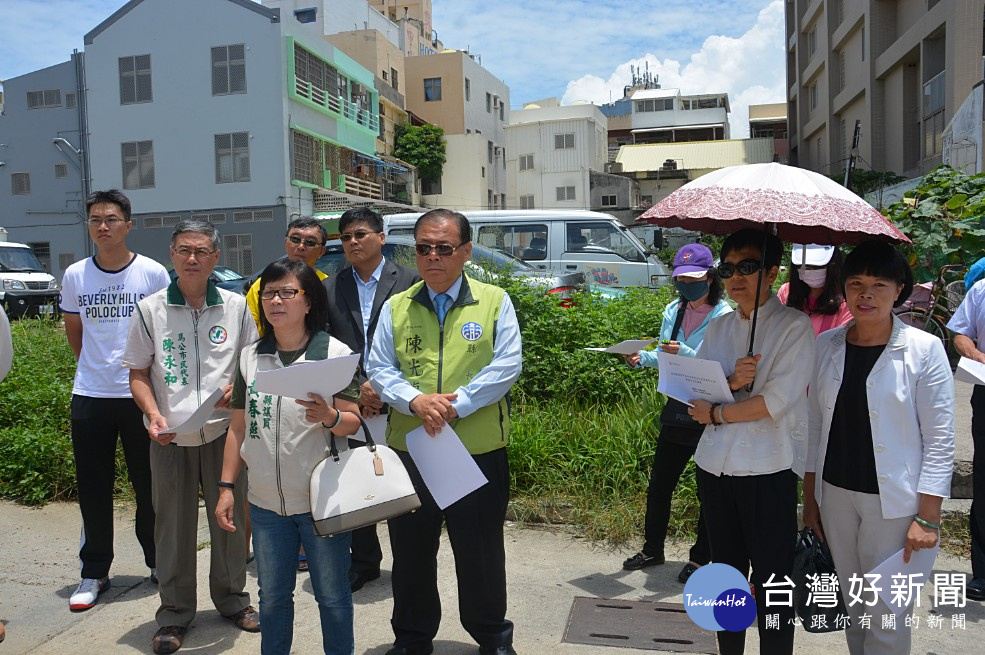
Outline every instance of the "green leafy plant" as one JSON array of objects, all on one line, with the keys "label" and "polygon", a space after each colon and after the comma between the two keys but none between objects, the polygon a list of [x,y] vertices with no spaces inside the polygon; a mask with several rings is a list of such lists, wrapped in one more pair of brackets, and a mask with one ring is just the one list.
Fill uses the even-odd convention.
[{"label": "green leafy plant", "polygon": [[413,126],[409,124],[401,124],[395,128],[394,156],[415,166],[422,180],[436,180],[441,177],[443,166],[446,160],[446,152],[443,129],[435,125],[428,124],[420,126]]}]

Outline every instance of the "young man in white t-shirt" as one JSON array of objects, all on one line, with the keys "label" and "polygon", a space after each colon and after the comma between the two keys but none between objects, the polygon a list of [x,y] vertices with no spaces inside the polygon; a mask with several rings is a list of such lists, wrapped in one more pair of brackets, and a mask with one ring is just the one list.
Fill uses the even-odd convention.
[{"label": "young man in white t-shirt", "polygon": [[93,192],[86,200],[88,231],[98,254],[70,265],[63,277],[60,305],[65,321],[66,335],[78,361],[71,405],[72,433],[82,524],[79,555],[82,581],[70,599],[70,610],[83,612],[96,604],[99,595],[109,587],[108,573],[113,559],[113,496],[117,438],[121,440],[137,504],[135,530],[147,566],[151,569],[151,580],[156,582],[156,567],[154,533],[155,516],[151,497],[150,444],[140,411],[131,395],[128,370],[121,365],[130,319],[139,300],[166,287],[170,281],[166,269],[156,261],[129,251],[125,239],[132,228],[130,200],[118,190]]}]

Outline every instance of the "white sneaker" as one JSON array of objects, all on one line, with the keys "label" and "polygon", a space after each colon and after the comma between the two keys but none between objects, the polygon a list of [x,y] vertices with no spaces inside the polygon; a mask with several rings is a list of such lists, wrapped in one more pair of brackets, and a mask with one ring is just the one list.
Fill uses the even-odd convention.
[{"label": "white sneaker", "polygon": [[75,611],[83,611],[92,608],[97,602],[98,596],[111,587],[108,577],[101,579],[83,579],[79,586],[72,595],[70,599],[70,610]]}]

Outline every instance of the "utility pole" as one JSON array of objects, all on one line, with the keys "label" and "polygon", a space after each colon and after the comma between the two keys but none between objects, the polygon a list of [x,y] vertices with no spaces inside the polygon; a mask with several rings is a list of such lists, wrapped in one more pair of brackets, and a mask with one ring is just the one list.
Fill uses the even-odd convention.
[{"label": "utility pole", "polygon": [[845,176],[843,186],[851,191],[851,175],[854,169],[860,140],[861,122],[858,118],[855,122],[854,131],[850,152],[846,162]]}]

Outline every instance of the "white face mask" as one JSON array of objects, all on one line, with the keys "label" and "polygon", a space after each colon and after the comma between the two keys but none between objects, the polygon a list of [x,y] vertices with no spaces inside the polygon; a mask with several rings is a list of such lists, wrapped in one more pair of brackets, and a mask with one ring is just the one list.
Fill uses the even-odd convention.
[{"label": "white face mask", "polygon": [[811,270],[799,267],[797,271],[800,279],[812,289],[816,289],[821,288],[825,285],[827,272],[826,268]]}]

